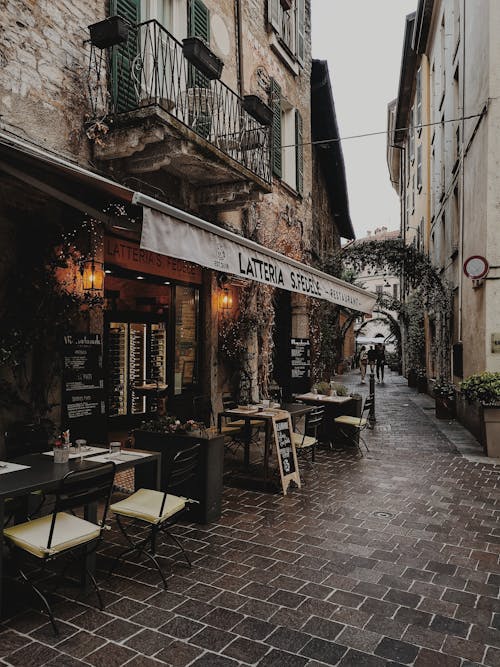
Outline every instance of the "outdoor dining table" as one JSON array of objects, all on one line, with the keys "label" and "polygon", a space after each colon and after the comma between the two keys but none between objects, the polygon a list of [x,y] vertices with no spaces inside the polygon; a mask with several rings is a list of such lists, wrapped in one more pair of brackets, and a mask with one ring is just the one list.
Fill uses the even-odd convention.
[{"label": "outdoor dining table", "polygon": [[361,408],[361,399],[351,396],[332,396],[321,394],[316,394],[312,392],[294,395],[294,398],[312,406],[321,406],[325,408],[325,415],[319,435],[322,442],[329,442],[332,447],[336,440],[341,440],[342,436],[335,422],[335,418],[343,414],[354,416],[360,416]]},{"label": "outdoor dining table", "polygon": [[[4,507],[6,498],[26,497],[35,490],[51,491],[57,488],[58,484],[65,475],[72,470],[85,470],[94,467],[100,462],[115,461],[117,472],[134,468],[135,472],[135,487],[160,488],[161,453],[128,449],[110,455],[105,448],[96,458],[95,450],[87,457],[70,459],[67,463],[54,463],[53,457],[43,453],[26,455],[5,463],[7,467],[0,468],[0,526],[3,532],[5,516]],[[4,547],[3,539],[0,548],[0,619],[5,612],[5,603],[3,596],[3,557]],[[97,505],[94,503],[84,508],[84,517],[90,521],[97,521]],[[87,557],[87,566],[91,572],[95,572],[95,553]],[[26,517],[18,517],[21,522]],[[17,469],[9,471],[9,467]]]},{"label": "outdoor dining table", "polygon": [[270,481],[269,464],[273,432],[273,418],[278,416],[282,417],[288,413],[292,419],[292,424],[298,418],[309,412],[314,408],[302,403],[283,403],[276,407],[265,407],[257,405],[243,406],[225,410],[218,414],[218,428],[220,432],[223,419],[240,420],[244,420],[246,427],[244,461],[244,467],[248,469],[250,462],[250,439],[251,435],[250,431],[252,422],[259,421],[265,421],[264,457],[263,478],[264,488],[268,489]]}]

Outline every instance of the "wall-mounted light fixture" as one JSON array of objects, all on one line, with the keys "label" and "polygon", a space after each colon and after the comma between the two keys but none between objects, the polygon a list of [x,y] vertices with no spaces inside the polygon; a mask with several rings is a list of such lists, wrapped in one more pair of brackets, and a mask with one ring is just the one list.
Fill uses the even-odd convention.
[{"label": "wall-mounted light fixture", "polygon": [[98,262],[93,258],[81,262],[80,267],[80,272],[82,276],[83,290],[89,292],[97,292],[102,291],[104,284],[104,265],[102,262]]},{"label": "wall-mounted light fixture", "polygon": [[229,288],[226,287],[221,289],[220,294],[220,307],[223,314],[228,314],[232,308],[233,304],[233,299],[232,294]]}]

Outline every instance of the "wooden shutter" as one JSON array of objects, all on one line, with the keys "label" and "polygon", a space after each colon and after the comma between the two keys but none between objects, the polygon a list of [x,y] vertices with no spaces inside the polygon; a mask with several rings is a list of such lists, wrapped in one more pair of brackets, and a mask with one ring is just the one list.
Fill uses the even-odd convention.
[{"label": "wooden shutter", "polygon": [[305,0],[296,0],[296,54],[298,61],[302,64],[304,64],[305,52]]},{"label": "wooden shutter", "polygon": [[303,120],[300,113],[296,108],[295,113],[295,122],[296,166],[296,190],[301,196],[303,193],[304,169],[303,131]]},{"label": "wooden shutter", "polygon": [[[201,0],[190,0],[188,8],[188,35],[191,37],[197,37],[203,40],[209,45],[210,43],[210,13],[208,9]],[[198,71],[194,66],[190,66],[188,72],[188,87],[210,88],[210,80]]]},{"label": "wooden shutter", "polygon": [[111,0],[110,9],[111,15],[119,15],[126,19],[129,24],[128,41],[112,47],[111,66],[111,73],[112,99],[115,112],[119,113],[137,108],[137,89],[131,74],[135,59],[139,52],[138,37],[138,30],[137,26],[140,22],[140,0]]},{"label": "wooden shutter", "polygon": [[275,30],[279,33],[281,28],[280,24],[281,10],[280,0],[267,0],[267,16],[268,24]]},{"label": "wooden shutter", "polygon": [[282,174],[282,151],[281,128],[281,88],[275,79],[271,79],[270,89],[271,93],[271,107],[273,111],[272,136],[272,168],[275,175],[281,178]]}]

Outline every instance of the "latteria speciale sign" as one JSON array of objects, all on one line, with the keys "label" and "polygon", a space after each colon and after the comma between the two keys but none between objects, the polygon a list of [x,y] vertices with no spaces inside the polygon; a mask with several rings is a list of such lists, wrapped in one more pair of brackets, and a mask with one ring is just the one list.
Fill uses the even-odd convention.
[{"label": "latteria speciale sign", "polygon": [[325,300],[363,312],[371,313],[377,297],[372,294],[298,262],[294,262],[283,255],[271,252],[267,254],[267,249],[261,246],[239,242],[237,235],[233,234],[234,239],[207,230],[174,218],[166,214],[145,207],[143,213],[143,224],[141,242],[142,249],[176,257],[199,264],[204,267],[256,281],[290,291]]}]

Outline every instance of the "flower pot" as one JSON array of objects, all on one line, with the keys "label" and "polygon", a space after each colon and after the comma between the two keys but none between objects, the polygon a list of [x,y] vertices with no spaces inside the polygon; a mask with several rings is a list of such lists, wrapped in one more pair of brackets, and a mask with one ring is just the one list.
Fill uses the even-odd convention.
[{"label": "flower pot", "polygon": [[122,16],[112,16],[104,20],[89,26],[91,44],[101,49],[110,47],[127,41],[129,28],[128,24]]},{"label": "flower pot", "polygon": [[263,125],[270,126],[273,119],[273,111],[261,98],[256,95],[245,95],[243,99],[243,109]]},{"label": "flower pot", "polygon": [[417,377],[417,389],[418,393],[426,393],[427,391],[427,377]]},{"label": "flower pot", "polygon": [[210,80],[216,79],[220,79],[223,67],[223,63],[199,37],[188,37],[183,40],[183,54],[188,61]]},{"label": "flower pot", "polygon": [[454,419],[455,415],[455,401],[451,399],[445,398],[441,396],[435,396],[435,414],[436,418],[441,419],[448,419],[446,420]]},{"label": "flower pot", "polygon": [[486,442],[487,453],[488,457],[496,458],[500,458],[500,406],[483,406],[483,411],[484,427]]}]

